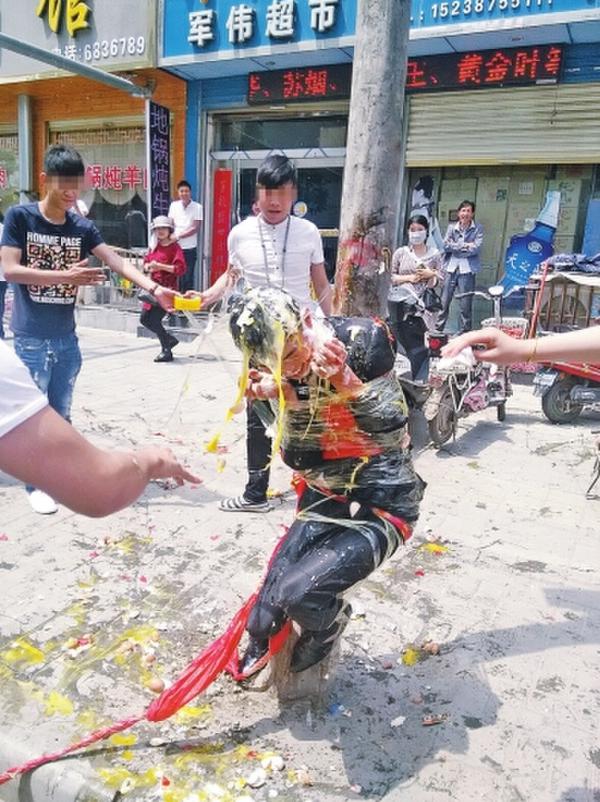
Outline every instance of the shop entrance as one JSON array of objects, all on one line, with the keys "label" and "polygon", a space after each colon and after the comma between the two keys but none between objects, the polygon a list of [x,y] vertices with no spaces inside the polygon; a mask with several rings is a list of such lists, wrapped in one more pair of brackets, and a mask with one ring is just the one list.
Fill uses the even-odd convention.
[{"label": "shop entrance", "polygon": [[278,115],[262,118],[215,116],[212,121],[213,145],[209,152],[207,175],[207,219],[212,221],[205,245],[206,261],[205,280],[212,282],[226,267],[226,238],[231,227],[252,213],[258,167],[268,155],[284,154],[294,161],[298,171],[298,197],[292,213],[314,223],[322,234],[327,274],[333,282],[337,252],[347,120],[347,115],[306,112],[294,119]]}]

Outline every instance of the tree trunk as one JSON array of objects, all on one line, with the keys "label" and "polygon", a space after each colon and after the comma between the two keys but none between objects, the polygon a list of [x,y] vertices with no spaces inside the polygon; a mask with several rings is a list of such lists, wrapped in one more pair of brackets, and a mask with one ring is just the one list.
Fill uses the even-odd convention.
[{"label": "tree trunk", "polygon": [[337,314],[387,317],[387,301],[390,255],[396,239],[404,164],[403,139],[404,96],[410,12],[410,0],[359,0],[358,8],[346,161],[344,175],[339,245],[335,284],[334,309]]}]

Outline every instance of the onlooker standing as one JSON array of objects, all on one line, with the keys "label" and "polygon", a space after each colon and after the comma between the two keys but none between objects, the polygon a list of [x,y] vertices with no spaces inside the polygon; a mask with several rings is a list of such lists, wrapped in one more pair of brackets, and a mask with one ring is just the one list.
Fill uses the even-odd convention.
[{"label": "onlooker standing", "polygon": [[[398,341],[403,347],[410,359],[416,348],[424,346],[425,331],[434,329],[438,312],[425,310],[422,314],[418,313],[413,317],[403,320],[400,313],[403,306],[397,289],[406,284],[410,284],[416,296],[422,298],[427,288],[432,288],[440,281],[442,274],[442,256],[435,247],[429,248],[427,244],[429,236],[429,221],[424,215],[414,213],[408,220],[407,229],[408,245],[398,248],[393,254],[391,268],[391,284],[388,300],[391,327]],[[418,368],[410,360],[414,375]]]},{"label": "onlooker standing", "polygon": [[202,206],[191,198],[191,185],[185,180],[181,180],[177,186],[178,195],[179,199],[170,204],[168,216],[174,221],[175,229],[172,240],[178,242],[184,254],[186,265],[186,272],[180,283],[180,288],[183,293],[194,288],[195,280],[195,267],[197,259],[197,251],[198,233],[203,216],[202,211]]},{"label": "onlooker standing", "polygon": [[[479,253],[483,242],[483,227],[474,221],[475,207],[474,201],[464,200],[459,206],[457,223],[449,225],[444,240],[446,259],[445,265],[446,275],[442,297],[442,308],[437,323],[437,329],[442,332],[447,322],[451,301],[458,286],[459,294],[471,292],[475,289],[475,277],[481,266]],[[472,307],[473,295],[460,299],[460,326],[458,334],[472,329]]]},{"label": "onlooker standing", "polygon": [[[229,269],[207,290],[201,294],[203,305],[213,304],[221,298],[235,276],[241,276],[248,288],[273,286],[287,290],[302,307],[316,307],[311,295],[311,280],[319,304],[325,316],[331,314],[331,289],[326,276],[321,236],[313,223],[290,215],[297,193],[297,171],[287,156],[275,155],[267,158],[257,170],[257,215],[248,217],[232,229],[228,237]],[[249,478],[243,495],[221,501],[221,509],[229,511],[249,511],[266,512],[271,509],[267,496],[271,450],[271,440],[266,434],[264,425],[250,401],[247,407],[247,453]]]},{"label": "onlooker standing", "polygon": [[[2,259],[6,280],[16,283],[11,325],[15,338],[15,351],[28,368],[36,384],[47,395],[51,407],[69,421],[74,384],[81,366],[81,355],[75,329],[74,309],[78,286],[102,284],[106,278],[103,268],[87,268],[86,258],[90,252],[111,269],[152,294],[167,312],[172,308],[173,290],[163,288],[122,259],[105,243],[93,222],[70,211],[77,198],[84,176],[84,163],[79,153],[66,145],[54,145],[46,153],[40,180],[45,192],[42,201],[12,207],[7,213],[2,238]],[[30,503],[35,511],[44,514],[55,512],[57,508],[54,500],[40,490],[28,486]]]},{"label": "onlooker standing", "polygon": [[[178,277],[184,275],[186,268],[185,258],[182,250],[178,243],[172,241],[171,236],[174,230],[174,224],[170,217],[164,216],[158,216],[152,221],[151,229],[156,240],[153,249],[147,253],[144,259],[144,267],[150,274],[151,279],[161,285],[176,290]],[[142,305],[143,309],[140,318],[141,324],[157,335],[161,345],[161,353],[154,358],[154,362],[173,362],[172,348],[178,344],[178,339],[165,330],[162,323],[165,312],[160,305],[143,301]]]}]

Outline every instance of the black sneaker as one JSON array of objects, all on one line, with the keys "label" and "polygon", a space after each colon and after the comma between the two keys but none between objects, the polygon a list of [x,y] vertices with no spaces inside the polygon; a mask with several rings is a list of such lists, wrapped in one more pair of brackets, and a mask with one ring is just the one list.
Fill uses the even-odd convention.
[{"label": "black sneaker", "polygon": [[157,363],[170,362],[174,360],[173,355],[170,349],[163,349],[157,357],[155,357],[153,361]]},{"label": "black sneaker", "polygon": [[244,654],[240,660],[238,669],[240,674],[242,674],[244,679],[256,674],[260,671],[267,665],[269,656],[268,652],[269,644],[269,640],[250,637],[248,645]]},{"label": "black sneaker", "polygon": [[290,664],[290,672],[295,673],[301,672],[320,662],[328,656],[337,640],[348,624],[353,609],[348,603],[340,612],[334,623],[325,631],[304,631],[295,645]]}]

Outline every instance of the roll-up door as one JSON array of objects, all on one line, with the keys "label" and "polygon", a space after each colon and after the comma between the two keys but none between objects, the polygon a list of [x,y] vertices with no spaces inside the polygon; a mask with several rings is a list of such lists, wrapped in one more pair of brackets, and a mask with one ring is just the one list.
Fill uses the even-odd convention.
[{"label": "roll-up door", "polygon": [[600,83],[571,85],[526,87],[508,90],[470,91],[411,96],[406,162],[409,167],[489,164],[540,163],[600,163]]}]

